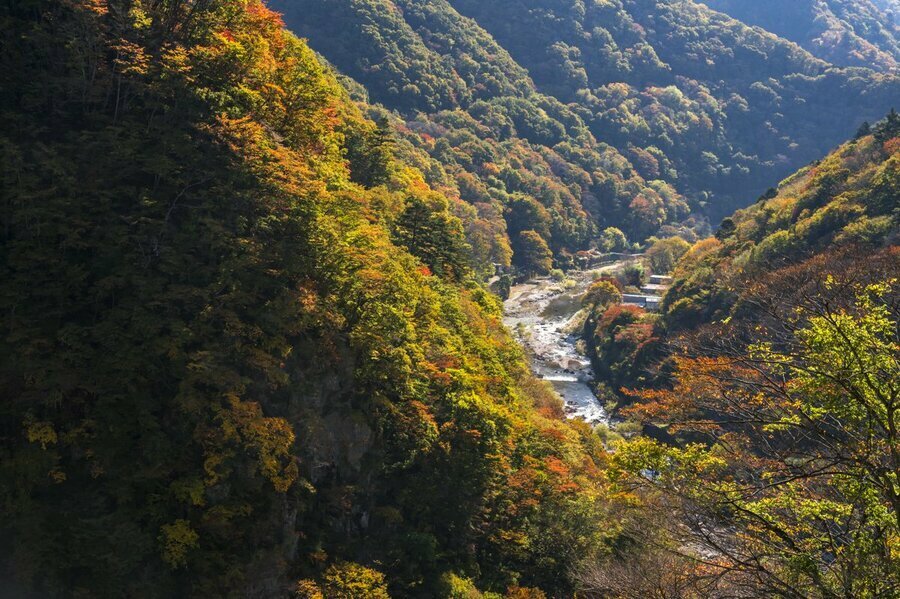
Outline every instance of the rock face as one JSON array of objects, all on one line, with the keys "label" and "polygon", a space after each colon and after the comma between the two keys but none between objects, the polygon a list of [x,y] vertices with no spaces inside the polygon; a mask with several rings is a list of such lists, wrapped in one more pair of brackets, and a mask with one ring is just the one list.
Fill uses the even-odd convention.
[{"label": "rock face", "polygon": [[297,380],[316,380],[315,387],[298,389],[292,398],[291,405],[295,422],[302,422],[304,427],[302,434],[309,442],[300,444],[307,454],[304,463],[308,465],[308,475],[311,482],[317,484],[332,477],[348,481],[357,479],[363,467],[364,456],[374,447],[375,440],[373,431],[362,412],[355,410],[352,404],[354,388],[354,363],[351,352],[346,348],[341,353],[342,358],[329,364],[331,372],[311,372],[307,369],[298,373]]}]

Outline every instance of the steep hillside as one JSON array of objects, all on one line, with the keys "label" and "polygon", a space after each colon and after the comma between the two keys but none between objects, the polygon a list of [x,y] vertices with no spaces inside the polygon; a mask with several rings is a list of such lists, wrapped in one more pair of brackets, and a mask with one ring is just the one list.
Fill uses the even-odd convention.
[{"label": "steep hillside", "polygon": [[840,66],[855,66],[886,70],[896,69],[900,60],[900,29],[886,3],[881,6],[868,0],[841,0],[786,2],[775,0],[757,0],[753,2],[738,0],[702,0],[706,5],[751,25],[759,26],[780,36],[797,43],[819,58]]},{"label": "steep hillside", "polygon": [[670,329],[681,329],[726,318],[735,309],[740,310],[739,290],[747,284],[747,278],[764,275],[815,256],[853,246],[874,248],[897,244],[900,224],[900,117],[893,111],[888,118],[874,127],[874,134],[865,134],[789,177],[754,205],[724,220],[715,238],[698,243],[679,264],[674,285],[665,298],[663,306],[664,316]]},{"label": "steep hillside", "polygon": [[[603,300],[586,302],[590,310],[583,329],[587,348],[602,382],[601,395],[617,404],[630,403],[635,397],[621,390],[651,388],[671,382],[671,357],[687,337],[694,342],[701,331],[727,323],[735,330],[759,317],[760,298],[772,293],[786,300],[820,282],[831,269],[842,269],[874,279],[890,276],[872,264],[885,264],[895,253],[900,237],[900,117],[895,112],[873,127],[865,126],[857,139],[843,145],[823,159],[808,165],[769,191],[754,204],[724,219],[715,236],[681,248],[670,287],[663,297],[659,312],[648,312],[635,306],[617,305],[623,281],[607,280],[599,282],[591,295]],[[795,279],[810,278],[794,289],[784,287],[787,274]]]},{"label": "steep hillside", "polygon": [[871,72],[838,70],[784,40],[745,25],[691,1],[617,0],[600,3],[574,3],[557,0],[524,0],[516,2],[453,0],[452,5],[487,29],[534,78],[539,89],[577,107],[596,136],[620,149],[644,174],[657,173],[688,197],[709,202],[709,213],[718,220],[740,206],[746,197],[763,192],[767,181],[779,179],[848,138],[863,119],[874,120],[885,113],[900,94],[900,79]]},{"label": "steep hillside", "polygon": [[599,474],[606,453],[587,427],[564,422],[558,400],[529,375],[519,349],[501,326],[500,304],[473,280],[461,223],[449,210],[454,201],[429,188],[420,172],[398,159],[382,128],[366,118],[318,57],[259,2],[139,2],[46,0],[0,6],[0,58],[3,172],[0,208],[0,511],[0,582],[5,595],[10,580],[35,597],[376,597],[479,596],[477,588],[516,593],[569,593],[576,563],[608,551],[619,525],[603,515],[610,506]]},{"label": "steep hillside", "polygon": [[[624,532],[636,541],[625,560],[604,559],[582,573],[585,586],[600,590],[596,596],[763,597],[894,597],[900,593],[900,560],[893,546],[900,533],[900,495],[893,481],[900,470],[900,438],[895,424],[900,413],[900,205],[900,116],[892,112],[888,119],[789,178],[754,205],[724,220],[716,236],[698,243],[679,262],[660,315],[619,303],[615,280],[599,280],[588,294],[587,342],[607,383],[621,387],[619,416],[632,420],[618,430],[631,438],[617,440],[607,475],[621,488],[638,492],[642,526]],[[654,514],[652,540],[647,541],[647,513]],[[645,437],[628,432],[643,427]]]},{"label": "steep hillside", "polygon": [[276,0],[269,5],[284,13],[287,24],[344,73],[363,84],[373,100],[400,111],[406,122],[399,125],[399,134],[434,158],[447,172],[450,191],[476,207],[480,214],[504,214],[514,250],[521,230],[536,230],[565,265],[565,254],[586,247],[593,233],[612,225],[624,229],[630,238],[640,239],[657,231],[662,224],[678,222],[688,214],[687,204],[675,190],[652,173],[641,174],[622,153],[596,140],[581,117],[555,98],[539,93],[525,70],[478,25],[458,14],[445,0],[411,1],[367,0],[363,2],[331,2]]}]

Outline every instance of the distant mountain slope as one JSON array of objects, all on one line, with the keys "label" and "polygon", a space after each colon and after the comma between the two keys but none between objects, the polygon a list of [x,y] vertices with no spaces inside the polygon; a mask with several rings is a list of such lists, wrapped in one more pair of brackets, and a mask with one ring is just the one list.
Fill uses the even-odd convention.
[{"label": "distant mountain slope", "polygon": [[[613,225],[626,231],[631,239],[641,239],[687,216],[688,206],[674,188],[651,173],[638,168],[618,150],[597,141],[580,115],[554,97],[538,92],[528,74],[493,38],[471,20],[461,16],[445,0],[376,0],[320,2],[316,0],[273,0],[269,5],[283,12],[288,25],[341,71],[361,83],[373,100],[400,112],[404,120],[394,128],[403,141],[428,154],[439,167],[426,172],[430,182],[469,202],[478,212],[478,219],[506,227],[514,250],[522,230],[537,230],[563,265],[574,250],[584,248],[599,229]],[[448,176],[437,177],[439,168]]]},{"label": "distant mountain slope", "polygon": [[540,89],[583,109],[581,113],[597,137],[613,144],[629,157],[648,152],[656,155],[663,177],[688,197],[711,201],[710,213],[718,219],[740,205],[741,199],[763,190],[767,180],[777,180],[846,139],[863,119],[875,120],[900,98],[900,79],[866,70],[839,70],[779,37],[750,27],[692,1],[646,0],[610,0],[599,3],[574,3],[557,0],[519,0],[511,2],[452,0],[452,5],[487,29],[532,75]]},{"label": "distant mountain slope", "polygon": [[[779,179],[845,140],[863,120],[879,118],[900,96],[900,78],[866,69],[839,69],[780,37],[744,24],[690,0],[608,0],[588,3],[559,0],[364,0],[356,1],[272,0],[271,5],[285,14],[286,23],[344,72],[360,81],[377,101],[400,111],[413,128],[455,148],[451,170],[464,171],[494,199],[513,191],[534,197],[534,187],[515,184],[523,177],[493,176],[489,164],[521,164],[520,173],[546,172],[546,166],[532,166],[531,160],[486,161],[464,148],[453,132],[477,136],[481,147],[516,144],[523,138],[542,155],[553,156],[551,174],[587,172],[573,197],[600,226],[617,225],[638,239],[654,232],[661,224],[682,219],[682,196],[698,211],[717,221]],[[581,220],[542,199],[538,201],[571,226]],[[558,232],[551,241],[557,248],[577,246]],[[450,152],[428,149],[442,163]],[[575,180],[562,178],[570,190]]]},{"label": "distant mountain slope", "polygon": [[836,65],[869,67],[883,70],[896,69],[900,60],[900,27],[889,12],[898,9],[887,0],[880,5],[869,0],[804,0],[788,2],[778,0],[702,0],[710,7],[730,15],[750,25],[756,25],[799,44],[815,55]]}]

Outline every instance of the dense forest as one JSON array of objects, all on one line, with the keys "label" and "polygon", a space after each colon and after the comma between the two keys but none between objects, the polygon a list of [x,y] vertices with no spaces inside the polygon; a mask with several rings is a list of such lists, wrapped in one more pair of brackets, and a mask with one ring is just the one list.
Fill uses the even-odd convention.
[{"label": "dense forest", "polygon": [[328,69],[259,2],[111,2],[86,1],[3,4],[2,102],[4,167],[0,261],[2,327],[0,373],[0,524],[3,595],[46,597],[347,597],[432,596],[485,588],[527,597],[531,586],[562,594],[573,589],[573,568],[583,556],[606,553],[619,537],[600,472],[606,454],[588,426],[563,420],[559,400],[529,374],[520,350],[502,328],[499,302],[473,281],[461,221],[449,212],[449,200],[427,185],[421,172],[394,157],[377,124],[366,119]]},{"label": "dense forest", "polygon": [[900,16],[900,10],[888,0],[880,4],[867,0],[841,0],[780,2],[776,0],[756,0],[749,2],[738,0],[703,0],[704,4],[748,24],[757,26],[797,43],[817,57],[836,65],[864,67],[887,71],[897,69],[900,58],[900,24],[895,19]]},{"label": "dense forest", "polygon": [[[0,596],[13,598],[198,597],[325,599],[403,598],[506,599],[894,598],[900,594],[900,387],[900,116],[888,109],[900,96],[887,23],[878,30],[867,17],[897,15],[896,0],[816,3],[840,21],[846,46],[818,47],[830,34],[780,38],[689,0],[352,0],[24,0],[0,5],[0,396]],[[641,253],[585,282],[577,323],[612,420],[596,426],[566,416],[565,404],[503,323],[503,302],[487,287],[537,277],[564,285],[586,250]],[[674,278],[656,313],[623,303],[653,272]],[[858,68],[852,60],[883,55],[883,62]]]},{"label": "dense forest", "polygon": [[579,248],[591,228],[617,227],[635,242],[684,222],[687,208],[716,222],[777,181],[849,137],[863,121],[880,119],[900,94],[900,78],[887,67],[841,69],[770,33],[749,26],[692,1],[613,0],[606,2],[561,1],[375,0],[360,1],[272,0],[269,5],[284,13],[287,25],[345,74],[359,82],[373,100],[399,113],[404,136],[450,170],[449,193],[518,218],[521,210],[508,208],[510,194],[525,194],[549,210],[553,225],[548,242],[564,266],[566,253]]},{"label": "dense forest", "polygon": [[861,130],[858,138],[789,177],[756,204],[724,220],[716,235],[685,249],[659,315],[620,303],[617,279],[597,281],[586,298],[591,313],[585,325],[589,348],[605,383],[603,392],[620,405],[619,414],[645,426],[646,435],[617,443],[609,474],[642,499],[642,527],[656,512],[655,542],[645,543],[629,564],[612,560],[585,572],[585,583],[616,597],[639,597],[662,589],[676,597],[893,597],[900,593],[900,564],[894,544],[900,532],[900,502],[896,482],[900,467],[896,428],[900,374],[900,250],[900,117],[892,111],[886,120]]}]

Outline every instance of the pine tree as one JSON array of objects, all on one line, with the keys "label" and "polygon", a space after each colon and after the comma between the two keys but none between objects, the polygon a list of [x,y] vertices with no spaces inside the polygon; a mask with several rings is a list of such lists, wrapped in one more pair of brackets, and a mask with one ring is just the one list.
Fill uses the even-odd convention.
[{"label": "pine tree", "polygon": [[877,142],[882,144],[895,137],[900,136],[900,116],[893,107],[887,117],[876,125],[874,129],[874,135]]},{"label": "pine tree", "polygon": [[736,226],[734,221],[731,217],[727,217],[722,221],[718,230],[714,236],[721,241],[722,241],[734,235],[736,231]]},{"label": "pine tree", "polygon": [[468,261],[469,250],[465,240],[462,224],[459,219],[449,213],[446,199],[439,196],[426,197],[412,196],[407,199],[407,205],[395,224],[394,235],[396,242],[422,261],[435,275],[455,281],[462,280],[469,270]]},{"label": "pine tree", "polygon": [[867,136],[871,134],[871,127],[868,121],[864,121],[857,131],[855,139],[859,139]]}]

